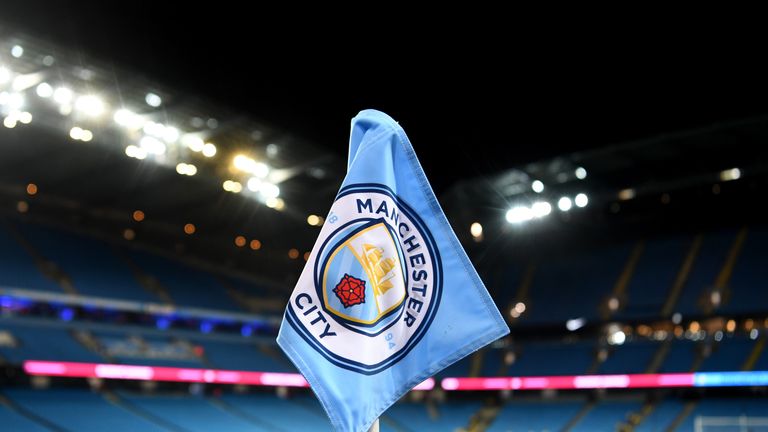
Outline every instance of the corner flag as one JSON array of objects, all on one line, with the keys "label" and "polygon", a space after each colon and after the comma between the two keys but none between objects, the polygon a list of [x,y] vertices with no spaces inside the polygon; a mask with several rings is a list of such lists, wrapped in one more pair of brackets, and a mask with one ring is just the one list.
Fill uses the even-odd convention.
[{"label": "corner flag", "polygon": [[448,366],[510,332],[450,226],[438,203],[411,145],[402,128],[390,116],[375,110],[363,110],[352,121],[347,174],[287,306],[277,342],[310,384],[337,431],[366,431],[383,412],[416,385]]}]

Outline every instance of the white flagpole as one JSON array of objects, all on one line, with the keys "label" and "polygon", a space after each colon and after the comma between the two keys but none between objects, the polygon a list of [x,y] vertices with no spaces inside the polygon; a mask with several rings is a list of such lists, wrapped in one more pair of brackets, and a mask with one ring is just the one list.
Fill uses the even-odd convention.
[{"label": "white flagpole", "polygon": [[379,426],[379,419],[377,418],[372,425],[368,432],[378,432],[380,431]]}]

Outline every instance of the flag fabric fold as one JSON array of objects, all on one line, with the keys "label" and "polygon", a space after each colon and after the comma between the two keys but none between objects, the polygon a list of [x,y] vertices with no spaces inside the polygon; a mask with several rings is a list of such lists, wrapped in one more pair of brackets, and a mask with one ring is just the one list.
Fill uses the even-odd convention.
[{"label": "flag fabric fold", "polygon": [[352,121],[347,174],[287,305],[277,342],[310,384],[337,431],[365,432],[385,410],[416,385],[448,366],[509,332],[508,328],[447,221],[403,129],[390,116],[375,110],[363,110]]}]

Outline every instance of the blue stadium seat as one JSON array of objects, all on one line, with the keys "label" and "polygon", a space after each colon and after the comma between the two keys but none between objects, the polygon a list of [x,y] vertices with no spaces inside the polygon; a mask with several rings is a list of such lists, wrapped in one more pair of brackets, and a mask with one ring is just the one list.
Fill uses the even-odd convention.
[{"label": "blue stadium seat", "polygon": [[203,347],[205,356],[211,364],[217,368],[235,370],[282,372],[297,373],[296,369],[292,366],[288,360],[281,362],[260,351],[258,346],[252,343],[243,343],[203,340],[198,340],[193,342]]},{"label": "blue stadium seat", "polygon": [[510,306],[516,295],[521,282],[522,277],[525,271],[524,266],[516,262],[508,262],[500,269],[499,274],[491,275],[492,281],[488,286],[489,291],[502,314],[507,314]]},{"label": "blue stadium seat", "polygon": [[520,318],[521,322],[527,324],[560,323],[564,325],[566,320],[581,317],[592,320],[598,317],[600,302],[607,297],[620,274],[630,252],[629,244],[592,251],[587,253],[557,257],[541,262],[535,273],[530,291],[531,300],[526,311]]},{"label": "blue stadium seat", "polygon": [[629,319],[654,318],[658,317],[666,299],[684,260],[686,252],[690,246],[691,239],[674,237],[670,238],[655,239],[647,242],[633,274],[626,289],[625,305],[616,316],[619,319]]},{"label": "blue stadium seat", "polygon": [[[119,333],[114,331],[95,331],[91,333],[110,354],[111,358],[116,362],[125,364],[155,366],[189,368],[202,368],[206,367],[201,358],[194,356],[190,349],[185,352],[174,345],[171,336],[156,336],[142,335],[141,338],[144,344],[144,351],[141,346],[133,343],[128,332]],[[116,352],[117,348],[122,348],[123,352]]]},{"label": "blue stadium seat", "polygon": [[268,431],[264,424],[260,424],[246,417],[238,415],[210,402],[206,399],[187,395],[144,395],[124,393],[120,393],[121,397],[133,406],[156,417],[160,418],[186,431],[195,432],[206,432],[218,430],[237,432],[251,432]]},{"label": "blue stadium seat", "polygon": [[247,395],[225,394],[220,398],[224,403],[232,407],[237,411],[259,420],[269,427],[269,430],[294,431],[310,430],[315,431],[331,431],[330,423],[319,404],[313,397],[299,397],[295,399],[280,399],[275,396],[263,394]]},{"label": "blue stadium seat", "polygon": [[[593,361],[594,344],[590,342],[578,342],[570,344],[548,343],[529,343],[524,345],[522,352],[518,354],[516,362],[509,367],[508,375],[513,376],[569,375],[585,374]],[[563,361],[566,357],[569,361]]]},{"label": "blue stadium seat", "polygon": [[437,374],[438,377],[465,377],[470,375],[471,369],[472,360],[472,355],[470,355],[449,366],[442,371]]},{"label": "blue stadium seat", "polygon": [[84,362],[102,362],[103,358],[89,350],[75,339],[66,328],[37,325],[23,325],[16,323],[12,323],[8,320],[0,318],[0,330],[9,330],[20,343],[20,346],[14,348],[6,347],[0,347],[0,354],[10,362],[14,364],[19,364],[25,360],[31,359],[40,360]]},{"label": "blue stadium seat", "polygon": [[680,312],[683,316],[700,314],[701,310],[698,303],[700,296],[712,287],[726,260],[728,252],[735,237],[735,232],[730,231],[708,234],[704,236],[701,248],[675,307],[675,312]]},{"label": "blue stadium seat", "polygon": [[503,358],[506,353],[504,350],[489,348],[484,351],[482,359],[482,366],[480,372],[480,376],[498,376],[503,364]]},{"label": "blue stadium seat", "polygon": [[33,224],[18,224],[19,230],[46,258],[56,263],[61,270],[70,277],[75,288],[81,295],[150,302],[158,302],[159,300],[139,284],[127,265],[116,257],[107,243],[84,235],[79,235]]},{"label": "blue stadium seat", "polygon": [[503,406],[497,417],[487,430],[489,432],[530,431],[560,431],[576,413],[580,410],[584,403],[580,401],[528,401],[512,400]]},{"label": "blue stadium seat", "polygon": [[109,402],[100,395],[81,389],[72,389],[62,390],[56,389],[42,390],[20,389],[8,389],[3,392],[17,403],[27,409],[66,430],[82,432],[98,432],[102,431],[119,432],[151,431],[164,432],[164,428]]},{"label": "blue stadium seat", "polygon": [[676,417],[683,409],[684,404],[679,400],[664,400],[657,404],[652,412],[635,428],[635,432],[653,432],[664,431],[673,421]]},{"label": "blue stadium seat", "polygon": [[3,223],[0,223],[0,286],[5,287],[27,289],[59,293],[63,293],[62,287],[55,281],[43,275],[36,265],[31,255],[25,250],[21,246],[16,239],[12,237]]},{"label": "blue stadium seat", "polygon": [[399,402],[386,411],[385,416],[410,431],[453,431],[467,426],[471,417],[480,409],[482,405],[476,402],[467,402],[463,403],[451,402],[439,405],[435,411],[436,416],[432,417],[425,404],[421,404],[406,402]]},{"label": "blue stadium seat", "polygon": [[736,371],[740,370],[754,347],[755,341],[742,337],[726,337],[718,344],[714,346],[711,355],[706,358],[699,369],[699,371]]},{"label": "blue stadium seat", "polygon": [[766,256],[768,256],[768,231],[764,228],[749,231],[742,250],[734,268],[729,285],[731,295],[729,301],[725,302],[720,309],[723,313],[731,313],[736,314],[740,313],[763,312],[768,304],[768,290],[764,288],[768,285],[768,266],[766,266]]},{"label": "blue stadium seat", "polygon": [[130,251],[128,253],[132,260],[146,273],[156,278],[168,291],[171,297],[177,305],[182,306],[243,312],[241,308],[231,299],[224,289],[211,274],[169,259],[139,251]]},{"label": "blue stadium seat", "polygon": [[768,348],[764,347],[753,368],[753,370],[760,371],[768,371]]},{"label": "blue stadium seat", "polygon": [[609,400],[599,402],[570,430],[574,432],[583,432],[602,431],[619,430],[618,425],[626,421],[630,413],[638,410],[642,407],[642,402],[638,400],[630,401],[613,401]]},{"label": "blue stadium seat", "polygon": [[0,405],[0,424],[3,430],[18,432],[47,432],[49,429],[22,415],[1,404]]},{"label": "blue stadium seat", "polygon": [[675,373],[690,372],[696,357],[696,349],[697,345],[695,342],[685,339],[673,341],[670,350],[658,371],[660,373]]},{"label": "blue stadium seat", "polygon": [[245,294],[256,297],[273,297],[276,295],[286,296],[288,293],[284,291],[280,292],[276,292],[276,290],[270,288],[251,281],[235,277],[224,277],[223,279],[235,289]]},{"label": "blue stadium seat", "polygon": [[626,342],[624,345],[612,347],[609,355],[606,361],[599,365],[598,373],[607,374],[644,373],[649,365],[659,345],[658,343],[647,341]]}]

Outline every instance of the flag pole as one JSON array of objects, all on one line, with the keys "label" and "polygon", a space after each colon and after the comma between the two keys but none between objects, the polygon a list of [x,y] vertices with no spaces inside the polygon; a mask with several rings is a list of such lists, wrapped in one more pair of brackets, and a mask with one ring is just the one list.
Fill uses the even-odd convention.
[{"label": "flag pole", "polygon": [[372,425],[368,432],[378,432],[380,431],[379,424],[379,419],[377,418]]}]

